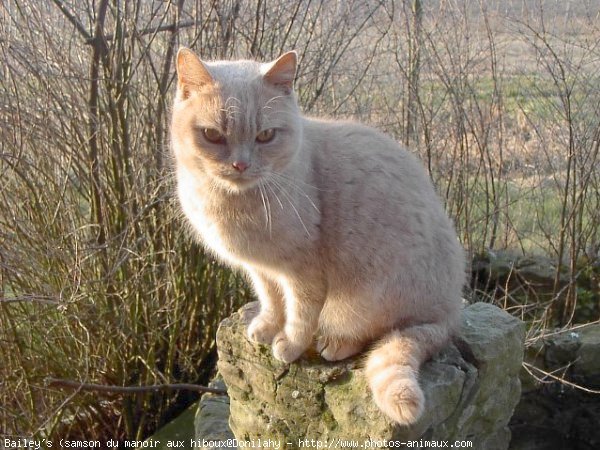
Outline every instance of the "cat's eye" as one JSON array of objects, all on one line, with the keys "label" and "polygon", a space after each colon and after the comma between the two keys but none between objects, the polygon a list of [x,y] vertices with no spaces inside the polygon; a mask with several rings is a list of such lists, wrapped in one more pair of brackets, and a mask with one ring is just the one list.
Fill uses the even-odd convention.
[{"label": "cat's eye", "polygon": [[226,142],[225,138],[226,137],[217,130],[213,128],[204,128],[203,130],[202,128],[202,133],[205,139],[210,142],[212,143],[219,144],[223,144]]},{"label": "cat's eye", "polygon": [[274,128],[271,128],[260,131],[256,136],[256,141],[260,143],[265,143],[269,142],[274,139],[275,134],[275,130]]}]

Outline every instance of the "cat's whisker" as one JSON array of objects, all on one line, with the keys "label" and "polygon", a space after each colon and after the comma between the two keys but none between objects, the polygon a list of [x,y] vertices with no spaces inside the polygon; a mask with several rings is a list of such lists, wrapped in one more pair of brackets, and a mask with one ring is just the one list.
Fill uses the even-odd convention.
[{"label": "cat's whisker", "polygon": [[300,184],[305,186],[308,188],[316,190],[322,192],[329,192],[332,190],[328,189],[320,188],[312,184],[308,183],[303,180],[291,177],[285,173],[274,172],[270,172],[275,174],[280,177],[284,178],[297,184]]},{"label": "cat's whisker", "polygon": [[315,210],[320,213],[318,208],[310,196],[305,190],[303,190],[295,180],[281,175],[281,174],[275,173],[271,174],[282,183],[291,188],[296,192],[306,198]]},{"label": "cat's whisker", "polygon": [[[241,100],[235,97],[231,96],[226,99],[221,110],[226,116],[228,120],[233,120],[236,115],[238,115],[241,111],[240,105],[242,104]],[[231,104],[235,102],[237,104]]]},{"label": "cat's whisker", "polygon": [[269,180],[267,179],[265,179],[265,187],[269,189],[269,190],[273,195],[279,204],[282,211],[284,209],[283,204],[280,199],[279,197],[271,186],[270,187]]},{"label": "cat's whisker", "polygon": [[259,183],[258,188],[262,203],[264,212],[265,220],[265,227],[269,227],[269,219],[263,189],[262,183]]},{"label": "cat's whisker", "polygon": [[265,197],[267,205],[269,220],[269,234],[271,238],[272,236],[272,213],[271,209],[270,200],[268,194],[265,189]]},{"label": "cat's whisker", "polygon": [[229,96],[225,102],[225,105],[228,105],[229,102],[238,102],[236,103],[241,104],[241,100],[236,97],[232,96]]},{"label": "cat's whisker", "polygon": [[285,96],[281,95],[277,96],[275,96],[271,98],[267,101],[263,107],[263,109],[269,108],[273,108],[270,106],[269,107],[270,103],[271,103],[278,99],[283,98],[285,98]]},{"label": "cat's whisker", "polygon": [[290,195],[281,184],[280,184],[274,179],[272,179],[273,184],[277,187],[287,200],[294,211],[308,237],[312,236],[311,235],[303,220],[302,219],[300,214],[298,210],[292,201],[292,199]]},{"label": "cat's whisker", "polygon": [[285,188],[294,188],[290,185],[285,185],[283,181],[276,182],[273,180],[279,189],[286,195],[286,199],[291,199],[295,200],[294,206],[298,210],[308,214],[309,210],[316,209],[317,212],[320,213],[319,211],[308,197],[309,202],[305,202],[299,197],[306,195],[300,192],[295,189],[293,191]]},{"label": "cat's whisker", "polygon": [[272,218],[269,197],[265,189],[265,186],[262,181],[258,186],[265,213],[265,226],[268,227],[270,237],[272,234]]},{"label": "cat's whisker", "polygon": [[311,198],[302,188],[295,183],[293,179],[285,177],[276,173],[271,174],[286,184],[290,187],[294,189],[308,200],[316,212],[320,214],[320,211]]}]

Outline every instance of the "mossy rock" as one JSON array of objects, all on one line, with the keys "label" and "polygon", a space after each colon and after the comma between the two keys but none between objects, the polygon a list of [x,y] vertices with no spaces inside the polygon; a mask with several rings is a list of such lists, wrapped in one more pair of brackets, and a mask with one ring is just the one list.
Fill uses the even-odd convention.
[{"label": "mossy rock", "polygon": [[308,352],[297,362],[287,365],[273,359],[270,347],[250,342],[246,336],[246,326],[259,309],[257,303],[250,303],[221,323],[217,335],[219,357],[218,368],[227,386],[230,399],[230,428],[238,440],[277,439],[288,448],[298,448],[300,440],[313,439],[322,441],[334,439],[355,440],[398,440],[425,439],[450,440],[467,439],[473,441],[476,448],[497,449],[507,448],[510,436],[507,425],[520,395],[519,373],[523,354],[524,327],[522,323],[493,305],[478,303],[465,308],[461,333],[454,342],[421,367],[420,380],[426,399],[426,410],[421,420],[409,428],[392,422],[378,410],[371,398],[362,367],[363,355],[337,363],[326,362],[313,352]]}]

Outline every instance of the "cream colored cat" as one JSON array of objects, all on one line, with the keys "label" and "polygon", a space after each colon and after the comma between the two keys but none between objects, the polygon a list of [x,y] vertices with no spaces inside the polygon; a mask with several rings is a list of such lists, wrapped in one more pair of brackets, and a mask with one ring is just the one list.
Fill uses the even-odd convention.
[{"label": "cream colored cat", "polygon": [[415,422],[422,413],[425,399],[417,381],[419,366],[446,343],[457,326],[462,286],[465,278],[465,262],[462,248],[424,169],[413,156],[388,137],[371,128],[354,123],[306,118],[299,111],[293,90],[297,55],[291,51],[273,62],[233,61],[203,62],[188,49],[180,49],[177,58],[178,84],[172,119],[172,144],[176,159],[179,198],[184,212],[208,250],[231,266],[247,272],[260,299],[261,311],[248,328],[249,339],[271,345],[275,358],[288,363],[297,359],[316,341],[316,348],[326,360],[340,360],[356,354],[375,341],[366,361],[366,372],[375,402],[392,419],[405,425]]}]

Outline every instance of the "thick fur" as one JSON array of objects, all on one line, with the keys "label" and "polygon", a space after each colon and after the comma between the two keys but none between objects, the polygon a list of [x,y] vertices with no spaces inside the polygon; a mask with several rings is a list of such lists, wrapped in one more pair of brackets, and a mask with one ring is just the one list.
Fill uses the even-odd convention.
[{"label": "thick fur", "polygon": [[[295,71],[295,54],[289,53],[269,65],[248,61],[204,63],[185,48],[178,55],[178,91],[172,118],[172,144],[176,160],[179,198],[183,210],[204,245],[226,263],[248,273],[261,303],[261,313],[249,324],[249,338],[272,345],[274,356],[287,363],[295,360],[316,341],[316,348],[326,360],[340,360],[355,354],[376,341],[366,361],[366,372],[376,404],[392,419],[405,425],[415,422],[423,411],[424,397],[416,379],[420,365],[447,342],[457,326],[461,293],[465,277],[465,259],[452,225],[444,210],[424,169],[417,159],[384,134],[356,123],[312,119],[301,116],[291,87]],[[212,144],[202,137],[202,128],[216,128],[227,138],[224,144]],[[277,129],[272,142],[260,143],[255,139],[260,130]],[[242,173],[234,167],[238,160],[250,165]]]}]

